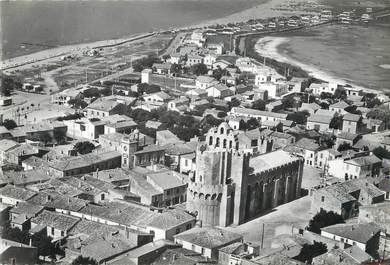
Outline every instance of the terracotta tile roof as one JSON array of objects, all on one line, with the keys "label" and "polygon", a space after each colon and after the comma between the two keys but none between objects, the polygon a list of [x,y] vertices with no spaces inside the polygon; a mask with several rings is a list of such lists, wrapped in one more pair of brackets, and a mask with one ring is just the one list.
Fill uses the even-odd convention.
[{"label": "terracotta tile roof", "polygon": [[7,185],[4,187],[0,188],[0,196],[3,196],[19,200],[24,201],[26,201],[36,195],[36,193],[32,191],[22,188],[11,185]]},{"label": "terracotta tile roof", "polygon": [[80,221],[80,219],[72,216],[61,214],[61,213],[44,210],[43,212],[38,215],[38,216],[31,219],[31,223],[32,222],[36,224],[48,226],[53,227],[62,231],[67,231],[71,228],[78,222]]},{"label": "terracotta tile roof", "polygon": [[346,113],[343,117],[343,120],[358,122],[360,120],[361,116],[356,114],[347,113],[347,115]]},{"label": "terracotta tile roof", "polygon": [[380,228],[374,223],[361,223],[359,224],[338,224],[321,228],[321,231],[336,235],[362,243],[365,243],[370,240],[373,236],[374,235],[380,231]]},{"label": "terracotta tile roof", "polygon": [[24,214],[28,216],[34,216],[43,210],[44,208],[43,206],[37,205],[27,202],[21,202],[9,210],[11,211],[9,212],[19,214]]},{"label": "terracotta tile roof", "polygon": [[195,222],[195,217],[183,211],[174,209],[175,210],[169,210],[162,213],[156,216],[149,221],[147,223],[147,227],[148,226],[161,229],[166,231],[167,230],[171,229],[177,226],[188,222],[193,221]]},{"label": "terracotta tile roof", "polygon": [[241,241],[243,237],[242,235],[234,233],[218,228],[207,227],[201,228],[196,227],[179,234],[175,235],[174,238],[180,240],[191,243],[195,245],[203,247],[212,249],[234,242]]}]

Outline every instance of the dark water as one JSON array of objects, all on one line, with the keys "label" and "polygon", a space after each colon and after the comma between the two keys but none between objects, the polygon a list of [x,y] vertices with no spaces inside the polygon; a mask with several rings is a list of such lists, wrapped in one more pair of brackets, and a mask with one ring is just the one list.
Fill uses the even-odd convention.
[{"label": "dark water", "polygon": [[21,47],[21,43],[42,43],[50,45],[69,44],[88,42],[122,37],[128,35],[173,27],[188,25],[211,19],[222,17],[268,1],[267,0],[156,0],[138,0],[134,1],[0,1],[2,51],[3,59],[11,58],[15,56],[32,52],[42,48],[31,46]]},{"label": "dark water", "polygon": [[329,73],[334,76],[368,88],[390,91],[390,22],[382,20],[367,26],[344,26],[338,25],[322,27],[317,30],[304,33],[299,36],[287,36],[290,41],[279,46],[280,52],[287,56],[314,67]]}]

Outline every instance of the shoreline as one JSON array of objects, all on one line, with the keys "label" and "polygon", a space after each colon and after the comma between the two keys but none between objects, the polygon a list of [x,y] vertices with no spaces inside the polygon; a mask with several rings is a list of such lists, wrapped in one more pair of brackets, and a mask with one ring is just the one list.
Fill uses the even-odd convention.
[{"label": "shoreline", "polygon": [[[85,50],[103,46],[116,46],[123,42],[128,42],[135,38],[141,37],[140,36],[159,32],[143,32],[145,33],[140,33],[128,35],[121,38],[115,39],[102,40],[93,42],[73,44],[61,45],[55,48],[45,49],[35,52],[2,60],[1,63],[0,70],[15,69],[24,65],[32,64],[73,53],[79,53]],[[251,19],[265,19],[285,15],[291,15],[305,12],[300,10],[292,11],[285,11],[275,10],[275,8],[281,5],[286,1],[282,0],[269,0],[269,1],[255,5],[251,7],[235,13],[227,15],[223,17],[199,22],[184,26],[173,27],[165,30],[170,30],[179,31],[200,28],[215,24],[222,24],[242,22]]]},{"label": "shoreline", "polygon": [[382,92],[382,90],[369,89],[365,87],[346,80],[341,77],[332,74],[316,67],[299,61],[283,54],[278,50],[279,46],[289,41],[289,37],[281,37],[268,36],[260,38],[255,45],[255,49],[258,54],[262,56],[271,58],[277,61],[290,64],[299,67],[303,70],[307,72],[309,76],[331,83],[333,82],[342,85],[346,85],[348,84],[354,87],[361,89],[365,92],[370,93],[375,93]]},{"label": "shoreline", "polygon": [[135,41],[144,38],[150,37],[156,34],[155,32],[151,32],[147,33],[143,33],[130,35],[130,36],[118,39],[103,40],[94,42],[75,44],[65,45],[61,45],[57,47],[43,50],[29,54],[24,55],[15,57],[1,61],[1,65],[0,69],[5,71],[10,70],[30,64],[38,63],[47,60],[53,59],[62,56],[72,54],[79,54],[87,50],[120,45],[124,44],[128,42]]}]

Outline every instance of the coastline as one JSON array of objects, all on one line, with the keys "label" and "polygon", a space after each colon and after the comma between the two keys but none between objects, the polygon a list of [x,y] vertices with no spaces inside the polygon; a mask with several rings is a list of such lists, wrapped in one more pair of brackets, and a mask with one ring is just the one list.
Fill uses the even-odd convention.
[{"label": "coastline", "polygon": [[149,37],[155,35],[152,33],[143,33],[139,34],[134,34],[123,38],[117,39],[103,40],[94,42],[66,45],[62,45],[55,48],[46,49],[36,52],[8,59],[1,62],[0,70],[7,70],[7,68],[11,70],[14,68],[20,67],[24,65],[37,63],[70,54],[80,54],[90,49],[103,47],[106,46],[112,46],[124,44],[124,43],[137,40],[145,37]]},{"label": "coastline", "polygon": [[[231,14],[221,18],[213,19],[198,23],[193,26],[203,27],[215,24],[223,24],[234,23],[245,22],[251,19],[266,19],[274,17],[283,16],[291,16],[295,14],[302,14],[307,12],[301,10],[289,11],[285,10],[281,11],[282,10],[276,10],[277,7],[282,5],[287,2],[284,0],[270,0],[266,2],[259,4],[247,9]],[[318,2],[318,0],[314,0],[311,2]],[[301,0],[296,0],[297,2],[301,2]]]},{"label": "coastline", "polygon": [[378,93],[379,90],[370,89],[353,83],[345,80],[341,77],[336,76],[329,73],[314,66],[304,63],[280,53],[278,49],[280,45],[289,41],[288,37],[279,37],[268,36],[261,38],[256,42],[255,47],[256,52],[262,56],[271,58],[278,61],[291,64],[300,68],[308,73],[308,75],[326,82],[333,82],[342,85],[348,84],[360,89],[368,93],[372,93],[373,92]]},{"label": "coastline", "polygon": [[[141,33],[129,35],[118,39],[111,39],[92,42],[67,45],[61,45],[55,48],[46,49],[31,53],[3,60],[1,62],[0,70],[8,70],[5,68],[14,69],[24,65],[28,65],[45,61],[69,54],[78,54],[89,49],[101,46],[110,46],[119,45],[120,43],[130,41],[134,38],[138,38],[143,35],[150,34],[151,32],[147,33]],[[250,19],[264,19],[284,15],[291,15],[299,13],[305,13],[302,11],[283,11],[275,10],[275,8],[283,4],[285,0],[270,0],[266,2],[258,4],[254,6],[238,12],[219,18],[204,21],[190,25],[174,27],[170,29],[176,31],[200,28],[215,24],[226,24],[230,22],[234,23],[246,21]]]}]

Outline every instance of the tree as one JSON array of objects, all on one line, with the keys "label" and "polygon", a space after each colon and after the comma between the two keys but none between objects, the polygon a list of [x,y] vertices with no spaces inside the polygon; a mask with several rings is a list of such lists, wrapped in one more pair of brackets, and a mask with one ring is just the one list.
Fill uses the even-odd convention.
[{"label": "tree", "polygon": [[289,96],[282,99],[283,108],[285,109],[292,108],[296,107],[295,106],[295,99],[293,97]]},{"label": "tree", "polygon": [[89,88],[83,91],[82,93],[85,98],[96,98],[100,97],[100,93],[98,89],[94,87],[95,88]]},{"label": "tree", "polygon": [[334,97],[332,93],[328,92],[322,92],[320,95],[320,99],[333,99],[333,97]]},{"label": "tree", "polygon": [[1,234],[1,238],[10,240],[24,244],[29,244],[29,241],[30,237],[27,231],[22,231],[18,228],[13,228],[8,225],[10,224],[8,224],[2,229]]},{"label": "tree", "polygon": [[174,111],[168,111],[166,112],[161,114],[159,118],[159,121],[164,124],[166,124],[167,128],[171,128],[172,127],[177,123],[180,118],[180,114],[178,112]]},{"label": "tree", "polygon": [[30,244],[30,239],[33,246],[37,247],[38,251],[38,255],[45,256],[55,257],[56,251],[55,244],[52,243],[52,238],[47,236],[46,234],[38,233],[40,234],[35,234],[31,236],[28,232],[20,230],[19,228],[13,228],[9,226],[8,222],[3,228],[1,232],[1,238],[10,240],[24,244]]},{"label": "tree", "polygon": [[191,71],[194,75],[198,75],[197,76],[206,74],[208,71],[208,69],[206,65],[202,63],[197,64],[193,65],[191,67]]},{"label": "tree", "polygon": [[181,72],[182,68],[180,64],[179,64],[173,63],[175,64],[172,64],[170,68],[170,72],[173,74],[179,74]]},{"label": "tree", "polygon": [[344,110],[348,112],[348,113],[360,115],[362,114],[361,111],[357,110],[357,106],[353,105],[349,105],[351,106],[346,107]]},{"label": "tree", "polygon": [[251,108],[254,109],[264,111],[266,106],[266,104],[264,100],[260,99],[257,100],[253,102],[252,103]]},{"label": "tree", "polygon": [[166,54],[162,56],[162,59],[165,61],[171,58],[172,57],[168,54]]},{"label": "tree", "polygon": [[381,101],[378,99],[376,94],[374,93],[364,93],[362,101],[363,100],[365,102],[365,106],[368,108],[373,108],[381,104]]},{"label": "tree", "polygon": [[293,258],[295,259],[302,262],[306,263],[311,264],[313,258],[317,256],[321,255],[327,252],[327,247],[324,243],[320,242],[314,241],[314,243],[310,245],[311,244],[304,244],[299,254]]},{"label": "tree", "polygon": [[320,102],[319,104],[322,110],[323,109],[329,109],[329,104],[325,102]]},{"label": "tree", "polygon": [[217,117],[219,118],[223,118],[227,116],[226,112],[221,111],[217,113]]},{"label": "tree", "polygon": [[315,96],[309,93],[304,93],[303,95],[302,93],[301,100],[302,102],[306,103],[310,103],[315,102],[316,99]]},{"label": "tree", "polygon": [[10,96],[12,91],[16,89],[20,89],[22,88],[22,84],[18,77],[12,76],[8,76],[4,75],[1,77],[0,94],[1,95],[6,96]]},{"label": "tree", "polygon": [[336,224],[345,223],[341,215],[331,211],[328,212],[324,210],[322,210],[314,216],[310,221],[308,227],[306,227],[307,230],[312,232],[315,233],[320,234],[321,232],[321,228]]},{"label": "tree", "polygon": [[61,117],[58,117],[57,120],[60,121],[69,120],[73,120],[80,119],[80,118],[85,116],[81,113],[77,113],[73,114],[69,114],[65,116]]},{"label": "tree", "polygon": [[2,122],[4,123],[2,124],[6,129],[11,130],[17,127],[17,125],[15,121],[14,120],[6,119]]},{"label": "tree", "polygon": [[353,148],[351,146],[350,143],[345,142],[341,144],[340,144],[337,149],[339,152],[349,150]]},{"label": "tree", "polygon": [[343,120],[342,116],[337,115],[335,116],[331,119],[330,125],[329,123],[329,127],[335,129],[340,129],[338,130],[342,129],[343,121]]},{"label": "tree", "polygon": [[324,134],[320,136],[319,141],[323,147],[324,146],[326,148],[331,148],[333,147],[335,143],[334,140],[334,136],[329,135],[325,134]]},{"label": "tree", "polygon": [[236,98],[232,98],[232,100],[228,102],[228,104],[229,110],[233,108],[233,107],[237,107],[240,106],[241,102],[240,100]]},{"label": "tree", "polygon": [[150,94],[160,92],[161,90],[160,86],[152,84],[153,85],[150,85],[146,83],[142,83],[138,85],[138,93],[141,95],[145,93],[146,94]]},{"label": "tree", "polygon": [[297,112],[289,113],[287,117],[287,120],[291,120],[298,124],[305,124],[309,115],[310,114],[306,111],[299,111]]},{"label": "tree", "polygon": [[46,256],[55,257],[56,251],[55,246],[52,242],[52,238],[43,233],[38,233],[40,234],[35,234],[31,237],[32,243],[32,245],[38,248],[38,255],[42,256]]},{"label": "tree", "polygon": [[72,106],[74,108],[78,109],[82,109],[88,106],[88,104],[84,101],[78,98],[74,98],[76,99],[70,99],[68,102],[68,104]]},{"label": "tree", "polygon": [[133,70],[136,72],[140,72],[146,68],[150,68],[152,67],[154,63],[158,62],[159,60],[157,57],[153,56],[150,55],[150,56],[140,59],[133,63]]},{"label": "tree", "polygon": [[246,122],[245,121],[241,119],[239,123],[239,130],[243,130],[246,131],[248,129],[247,126]]},{"label": "tree", "polygon": [[95,148],[95,147],[91,142],[87,141],[82,141],[84,142],[78,142],[74,145],[73,150],[74,150],[78,153],[83,155],[92,152]]},{"label": "tree", "polygon": [[341,87],[339,87],[335,90],[334,97],[336,99],[341,99],[343,100],[347,98],[347,96],[345,88]]},{"label": "tree", "polygon": [[200,134],[200,132],[198,128],[196,128],[190,127],[192,128],[177,126],[172,128],[171,129],[172,133],[173,133],[178,136],[181,140],[188,141],[195,136],[201,135]]},{"label": "tree", "polygon": [[215,70],[214,68],[212,75],[215,79],[219,80],[223,77],[221,76],[230,76],[230,74],[226,69],[222,69],[219,65]]},{"label": "tree", "polygon": [[390,159],[390,151],[387,150],[381,146],[378,147],[373,150],[374,156],[375,154],[378,158],[383,159]]},{"label": "tree", "polygon": [[72,265],[95,265],[99,264],[92,258],[88,257],[82,257],[81,255],[77,257],[71,264]]},{"label": "tree", "polygon": [[149,120],[153,120],[157,117],[153,116],[153,113],[147,111],[142,109],[134,109],[136,110],[132,110],[129,115],[135,122],[139,123],[143,123]]},{"label": "tree", "polygon": [[260,127],[260,124],[256,118],[250,118],[246,123],[247,125],[247,129],[250,130],[255,129]]},{"label": "tree", "polygon": [[372,109],[371,111],[367,113],[367,118],[378,119],[386,123],[389,123],[390,121],[390,111],[388,108],[384,107],[381,107],[383,106]]},{"label": "tree", "polygon": [[218,119],[213,116],[210,114],[203,118],[203,119],[200,124],[200,128],[201,128],[202,135],[206,134],[210,129],[210,128],[215,127],[220,125],[223,121],[222,119]]}]

